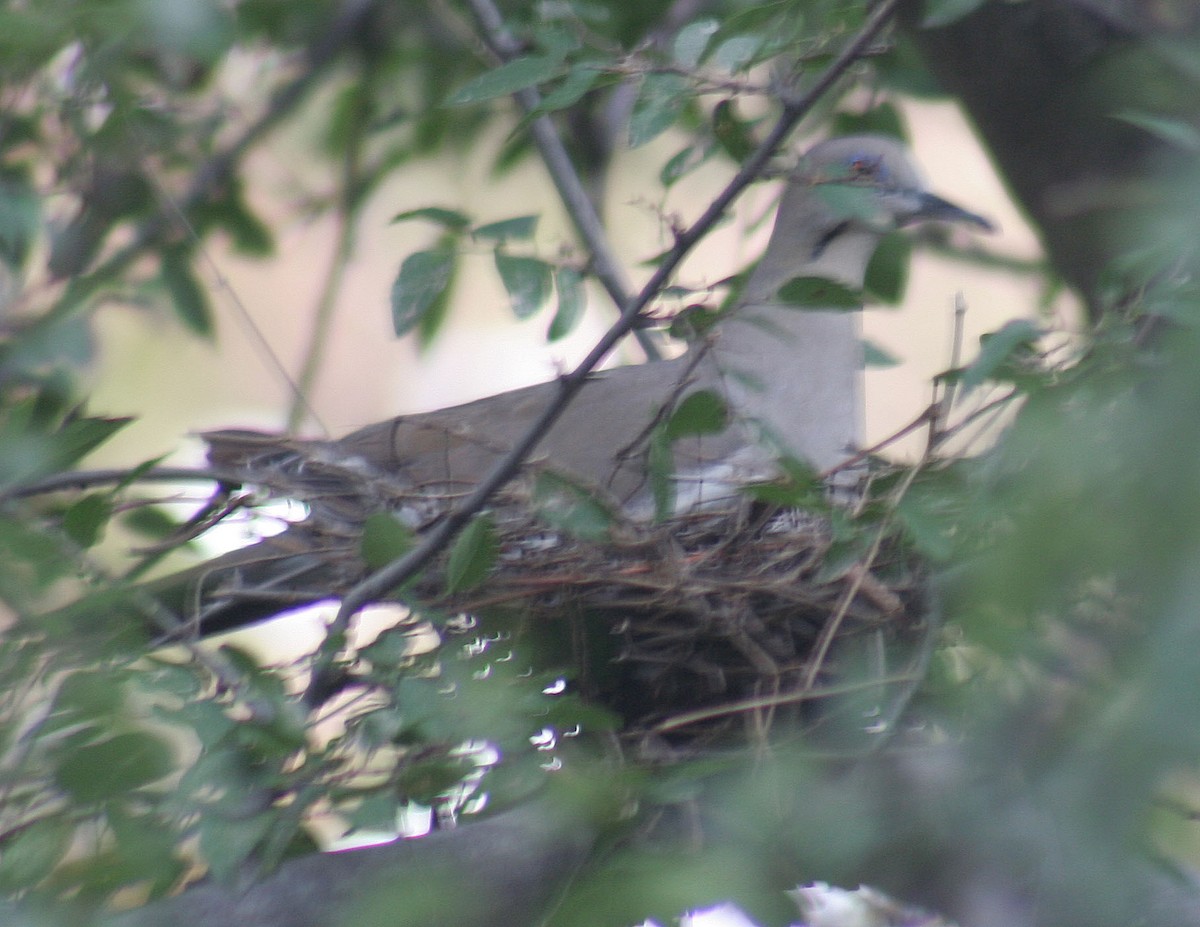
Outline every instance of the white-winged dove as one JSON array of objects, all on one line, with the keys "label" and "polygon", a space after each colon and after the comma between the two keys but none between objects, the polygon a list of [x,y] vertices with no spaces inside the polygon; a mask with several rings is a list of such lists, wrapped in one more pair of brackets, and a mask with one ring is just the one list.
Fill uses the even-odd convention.
[{"label": "white-winged dove", "polygon": [[[789,177],[765,254],[748,279],[740,302],[706,341],[678,358],[596,373],[540,443],[532,459],[541,465],[608,493],[635,514],[649,510],[645,458],[648,435],[669,404],[698,389],[712,390],[725,400],[732,424],[722,432],[678,442],[674,449],[679,509],[727,494],[731,485],[770,475],[774,461],[783,454],[826,469],[861,443],[863,358],[856,311],[810,311],[771,302],[782,285],[797,277],[821,277],[859,288],[879,238],[894,227],[921,220],[963,221],[987,230],[989,222],[928,192],[903,143],[887,137],[864,135],[835,138],[812,147]],[[464,488],[478,482],[534,421],[558,386],[550,382],[503,393],[465,404],[370,425],[336,441],[299,441],[240,430],[206,434],[213,463],[245,471],[251,482],[256,471],[289,455],[343,465],[420,487]],[[829,194],[828,186],[856,187],[850,203]]]}]

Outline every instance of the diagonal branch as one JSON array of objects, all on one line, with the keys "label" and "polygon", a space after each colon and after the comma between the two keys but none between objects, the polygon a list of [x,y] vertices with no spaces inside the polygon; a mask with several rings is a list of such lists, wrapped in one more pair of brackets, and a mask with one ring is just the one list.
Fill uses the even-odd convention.
[{"label": "diagonal branch", "polygon": [[16,500],[63,491],[88,489],[98,486],[128,483],[133,476],[133,482],[194,482],[239,484],[245,480],[245,474],[236,470],[217,467],[163,467],[159,466],[140,472],[130,468],[110,468],[85,471],[77,470],[59,472],[36,478],[30,481],[0,488],[0,505]]},{"label": "diagonal branch", "polygon": [[[414,575],[436,556],[511,478],[584,385],[591,372],[624,336],[633,329],[641,313],[660,291],[688,252],[703,238],[742,191],[761,174],[789,133],[844,73],[853,64],[895,14],[899,0],[882,0],[855,36],[844,47],[806,93],[785,102],[780,117],[768,135],[733,178],[696,221],[677,236],[676,241],[638,295],[623,305],[621,315],[574,370],[560,378],[556,395],[513,448],[447,517],[434,527],[412,551],[366,578],[345,595],[330,631],[333,636],[346,629],[352,616],[364,605],[383,596]],[[477,4],[488,0],[471,0]]]}]

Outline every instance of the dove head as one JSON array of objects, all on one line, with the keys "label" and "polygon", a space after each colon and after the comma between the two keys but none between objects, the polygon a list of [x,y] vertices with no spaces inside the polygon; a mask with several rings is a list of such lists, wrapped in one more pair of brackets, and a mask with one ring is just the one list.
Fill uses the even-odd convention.
[{"label": "dove head", "polygon": [[[815,188],[816,196],[824,198],[832,213],[841,213],[842,219],[882,223],[885,229],[889,222],[898,226],[920,221],[964,222],[985,231],[993,231],[993,224],[984,217],[966,210],[932,193],[906,146],[897,139],[873,135],[852,135],[829,140],[816,145],[806,154],[797,171],[800,180]],[[830,192],[821,192],[821,187],[830,187]]]},{"label": "dove head", "polygon": [[779,206],[775,227],[760,267],[754,298],[764,298],[792,277],[808,275],[833,279],[856,287],[861,285],[865,268],[880,238],[892,229],[922,221],[962,222],[989,232],[993,227],[987,219],[964,209],[930,192],[907,147],[897,139],[874,135],[850,135],[821,142],[807,152],[791,175]]}]

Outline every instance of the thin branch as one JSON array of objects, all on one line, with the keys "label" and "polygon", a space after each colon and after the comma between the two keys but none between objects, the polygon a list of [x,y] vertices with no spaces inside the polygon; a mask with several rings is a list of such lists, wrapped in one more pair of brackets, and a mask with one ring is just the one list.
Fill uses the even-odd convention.
[{"label": "thin branch", "polygon": [[[815,687],[817,677],[824,665],[825,660],[854,599],[863,585],[878,556],[890,525],[890,519],[884,519],[880,524],[866,552],[853,569],[850,582],[843,592],[836,608],[821,630],[811,654],[800,691],[808,690]],[[928,458],[924,458],[912,466],[891,497],[891,507],[893,511],[911,486]]]},{"label": "thin branch", "polygon": [[[889,496],[888,505],[890,514],[881,521],[865,554],[852,569],[849,583],[843,591],[835,609],[824,624],[811,651],[803,680],[798,688],[799,693],[816,690],[817,679],[833,644],[855,598],[863,588],[878,557],[896,510],[922,470],[933,461],[932,451],[928,449],[921,459],[911,467]],[[904,685],[877,723],[877,729],[883,736],[874,741],[868,753],[877,751],[894,732],[895,724],[915,694],[926,674],[941,625],[940,606],[929,611],[929,619],[916,657],[898,681]],[[867,680],[864,684],[881,686],[893,680],[886,678]],[[935,415],[935,407],[931,406],[922,417]]]},{"label": "thin branch", "polygon": [[[952,425],[948,424],[939,434],[938,447],[942,446],[951,439],[986,416],[997,417],[1004,411],[1004,407],[1015,400],[1020,396],[1020,390],[1012,388],[967,414],[958,422]],[[967,448],[961,448],[958,453],[965,456],[968,452]],[[991,423],[982,426],[982,431],[986,432]]]},{"label": "thin branch", "polygon": [[755,696],[676,714],[654,725],[650,730],[657,734],[666,733],[683,728],[737,714],[770,710],[787,705],[852,694],[890,685],[906,685],[918,678],[924,678],[912,672],[908,671],[897,674],[818,687],[814,686],[762,696]]},{"label": "thin branch", "polygon": [[931,404],[925,408],[915,417],[895,431],[871,445],[856,452],[823,471],[818,476],[821,481],[828,481],[835,475],[864,461],[923,427],[932,420],[936,410],[935,405]]},{"label": "thin branch", "polygon": [[[133,472],[129,467],[87,471],[75,471],[56,473],[33,481],[0,489],[0,503],[68,490],[86,489],[92,487],[126,482]],[[211,482],[237,484],[246,482],[246,473],[214,467],[196,468],[174,467],[156,467],[136,475],[133,482]]]},{"label": "thin branch", "polygon": [[286,434],[296,434],[306,417],[316,420],[310,398],[323,364],[337,307],[338,296],[341,291],[349,262],[356,246],[358,221],[362,202],[360,163],[362,140],[362,126],[355,126],[343,163],[340,202],[337,214],[337,234],[313,315],[313,325],[294,386],[293,399],[287,415],[285,428]]},{"label": "thin branch", "polygon": [[[639,78],[649,75],[673,75],[685,78],[695,86],[699,94],[730,94],[744,96],[770,96],[778,91],[772,84],[745,79],[718,76],[704,70],[673,63],[645,59],[637,56],[631,56],[625,60],[612,65],[597,67],[600,73],[626,78]],[[882,56],[892,50],[891,43],[862,50],[859,59]],[[826,57],[823,52],[799,56],[794,60],[799,64]]]},{"label": "thin branch", "polygon": [[[939,444],[942,430],[947,426],[957,395],[957,381],[952,379],[943,385],[943,394],[940,400],[935,399],[930,427],[927,450],[931,451]],[[960,290],[954,297],[954,308],[951,350],[947,369],[953,371],[959,369],[962,359],[965,323],[967,307],[965,298]]]},{"label": "thin branch", "polygon": [[317,424],[321,424],[315,409],[309,406],[302,386],[294,380],[236,289],[230,282],[219,264],[204,245],[184,206],[177,202],[156,183],[156,191],[165,208],[186,232],[190,240],[196,243],[199,256],[207,266],[218,289],[225,297],[234,310],[234,314],[258,355],[287,388],[294,398],[296,404],[303,407]]},{"label": "thin branch", "polygon": [[[716,223],[732,202],[760,174],[794,127],[848,69],[894,15],[900,0],[881,0],[857,34],[845,46],[805,94],[786,101],[774,127],[734,177],[694,223],[679,234],[673,246],[636,298],[624,303],[620,317],[576,368],[560,379],[556,395],[515,445],[454,511],[433,528],[411,552],[379,570],[351,589],[345,596],[329,633],[335,638],[348,627],[350,619],[362,606],[383,596],[414,575],[440,552],[499,489],[508,482],[583,386],[592,370],[635,325],[641,313],[659,292],[685,256]],[[485,0],[472,0],[473,4],[495,11]]]}]

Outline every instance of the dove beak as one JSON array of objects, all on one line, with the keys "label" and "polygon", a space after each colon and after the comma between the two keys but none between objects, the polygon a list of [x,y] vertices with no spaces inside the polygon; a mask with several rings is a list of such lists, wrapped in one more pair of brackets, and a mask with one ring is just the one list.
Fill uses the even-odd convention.
[{"label": "dove beak", "polygon": [[997,228],[989,219],[964,209],[932,193],[922,192],[915,194],[914,207],[900,219],[900,224],[905,225],[920,221],[962,222],[973,226],[985,232],[994,232]]}]

